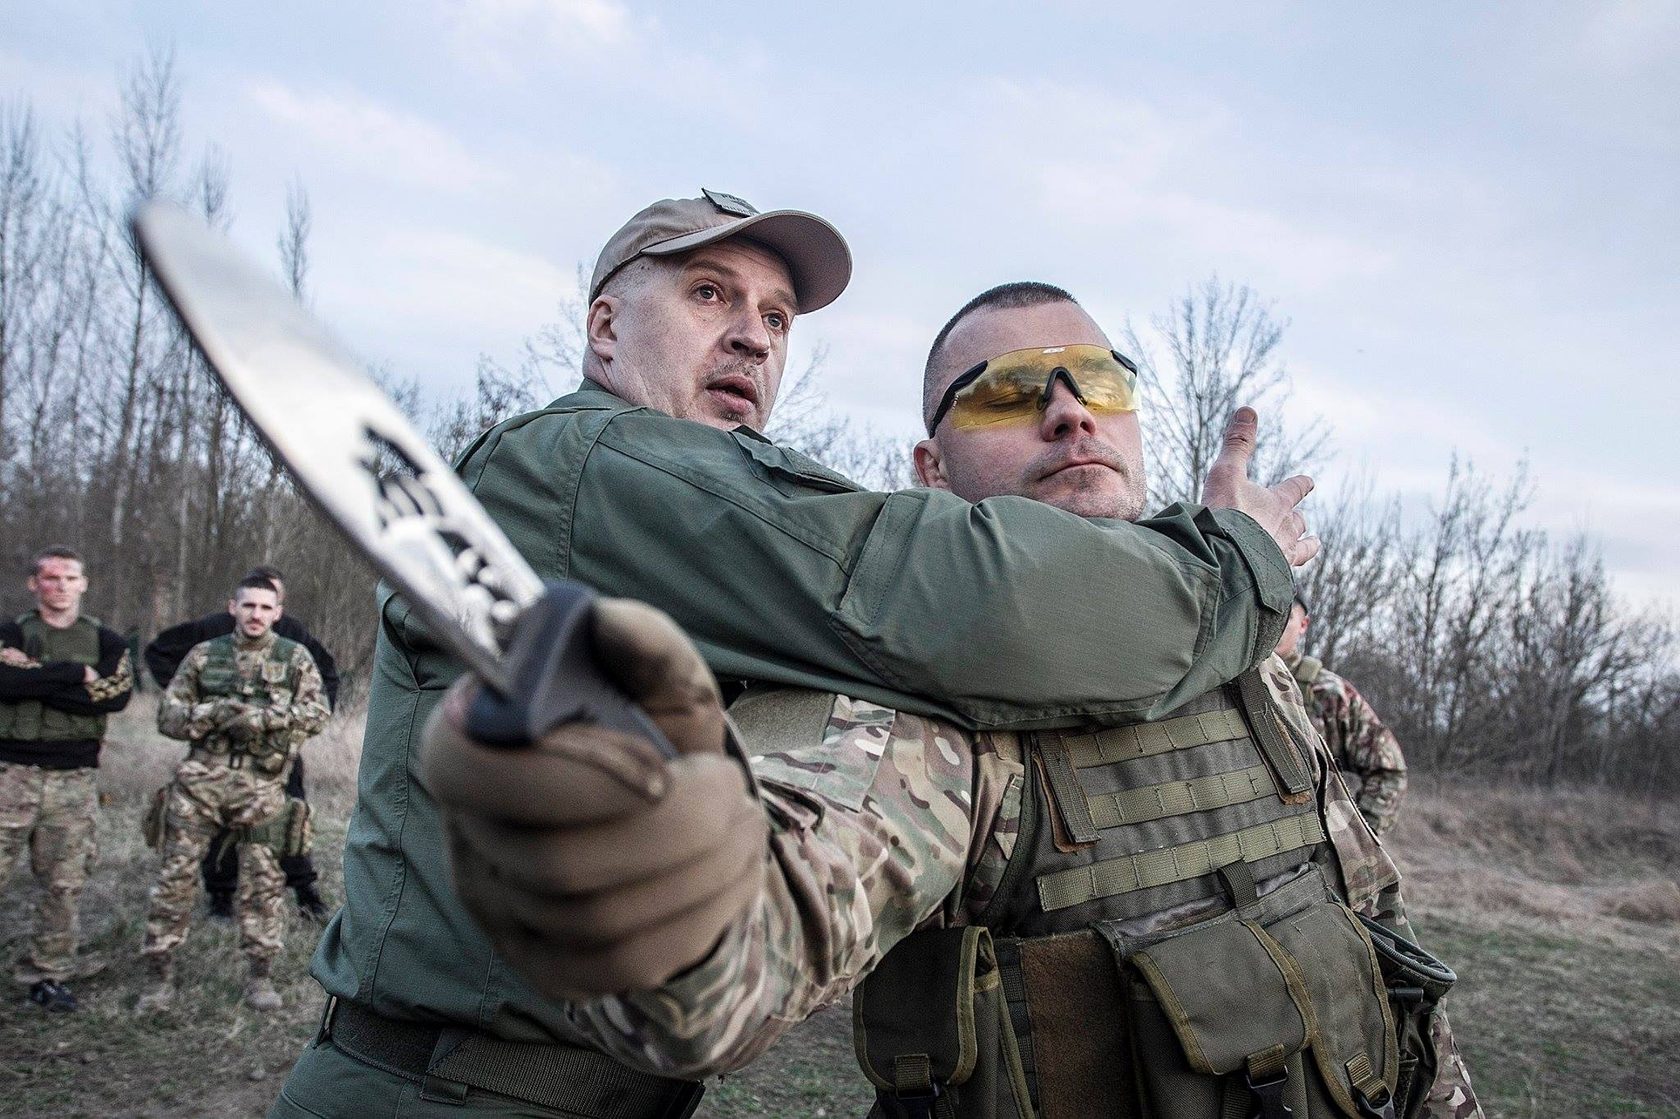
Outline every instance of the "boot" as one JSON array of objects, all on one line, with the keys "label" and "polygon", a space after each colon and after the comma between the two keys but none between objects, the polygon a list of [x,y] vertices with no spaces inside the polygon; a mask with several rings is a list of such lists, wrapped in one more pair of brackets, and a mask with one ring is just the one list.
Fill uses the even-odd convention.
[{"label": "boot", "polygon": [[172,1007],[175,996],[173,977],[172,957],[166,954],[146,956],[147,966],[152,978],[151,986],[137,1001],[134,1013],[138,1016],[147,1016],[165,1011]]},{"label": "boot", "polygon": [[254,1010],[265,1012],[277,1011],[283,1007],[283,1000],[270,978],[271,964],[269,960],[252,958],[249,962],[248,978],[244,988],[243,997],[247,1006]]},{"label": "boot", "polygon": [[331,911],[313,883],[297,886],[295,892],[300,916],[314,924],[325,924],[331,915]]},{"label": "boot", "polygon": [[230,921],[234,918],[234,892],[225,890],[213,890],[208,894],[209,904],[208,914],[214,919]]},{"label": "boot", "polygon": [[61,1012],[75,1011],[78,1007],[78,1001],[68,986],[61,981],[44,977],[32,985],[29,991],[29,1000],[48,1011]]}]

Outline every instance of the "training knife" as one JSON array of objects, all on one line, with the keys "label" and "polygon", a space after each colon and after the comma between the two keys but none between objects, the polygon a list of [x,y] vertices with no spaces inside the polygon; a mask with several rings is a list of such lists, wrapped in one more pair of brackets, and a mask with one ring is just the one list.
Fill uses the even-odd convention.
[{"label": "training knife", "polygon": [[238,406],[303,490],[404,598],[436,639],[469,666],[487,684],[468,713],[468,730],[476,739],[508,746],[530,742],[560,722],[583,720],[643,735],[670,757],[673,749],[644,713],[604,677],[593,659],[590,625],[595,592],[579,582],[543,582],[456,475],[356,361],[280,282],[197,217],[174,205],[154,200],[137,207],[131,223],[140,252],[193,342]]}]

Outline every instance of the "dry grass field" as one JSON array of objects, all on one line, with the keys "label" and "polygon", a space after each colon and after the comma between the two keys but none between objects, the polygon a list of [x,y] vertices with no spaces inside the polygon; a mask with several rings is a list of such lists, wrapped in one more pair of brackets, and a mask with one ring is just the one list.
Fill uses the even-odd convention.
[{"label": "dry grass field", "polygon": [[[1462,975],[1453,1018],[1490,1116],[1680,1116],[1680,806],[1592,793],[1559,795],[1422,787],[1415,792],[1392,846],[1408,873],[1414,916],[1425,938]],[[150,731],[151,705],[144,698],[116,722],[102,772],[102,859],[82,909],[87,950],[109,961],[103,973],[75,984],[83,1011],[50,1017],[24,1001],[19,987],[0,1002],[0,1117],[262,1116],[299,1048],[313,1031],[322,999],[306,968],[316,929],[295,920],[276,976],[289,1004],[278,1016],[255,1015],[237,1004],[243,970],[232,926],[205,921],[197,926],[180,960],[184,997],[167,1017],[140,1022],[131,1013],[144,978],[135,955],[155,856],[138,841],[137,822],[146,794],[164,780],[182,751]],[[752,1070],[714,1087],[700,1113],[704,1116],[862,1116],[868,1099],[852,1064],[847,1007],[835,1007],[787,1038]],[[339,895],[338,852],[353,793],[360,720],[342,715],[309,748],[310,791],[318,812],[317,858],[329,896]],[[20,871],[0,898],[0,947],[8,960],[23,948],[34,884]]]}]

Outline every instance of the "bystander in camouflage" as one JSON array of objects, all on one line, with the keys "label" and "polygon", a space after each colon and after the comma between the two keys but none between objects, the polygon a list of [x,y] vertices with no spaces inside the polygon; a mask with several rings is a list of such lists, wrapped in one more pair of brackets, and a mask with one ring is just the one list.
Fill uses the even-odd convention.
[{"label": "bystander in camouflage", "polygon": [[[164,629],[144,648],[144,662],[161,689],[167,689],[187,654],[199,644],[234,632],[235,619],[224,610]],[[264,563],[246,573],[268,579],[279,593],[281,613],[273,629],[278,636],[301,644],[308,651],[320,673],[329,709],[336,708],[340,680],[335,658],[296,617],[286,612],[286,587],[280,570]],[[211,917],[231,920],[234,915],[234,899],[238,884],[237,846],[228,840],[226,832],[216,834],[202,864]],[[323,922],[330,916],[330,908],[318,889],[319,876],[308,849],[281,857],[288,888],[295,891],[300,915],[312,921]],[[299,756],[293,760],[286,790],[288,797],[306,801],[303,758]]]},{"label": "bystander in camouflage", "polygon": [[6,879],[24,847],[43,891],[29,954],[18,962],[15,978],[29,986],[30,1000],[49,1010],[70,1011],[78,1004],[66,981],[97,967],[77,958],[79,896],[97,857],[95,772],[109,714],[125,707],[132,693],[132,673],[123,637],[79,611],[88,583],[80,556],[71,549],[55,546],[36,556],[27,585],[38,603],[35,609],[0,626],[0,882]]},{"label": "bystander in camouflage", "polygon": [[1312,722],[1327,744],[1362,814],[1376,834],[1383,835],[1393,827],[1408,783],[1406,763],[1396,737],[1352,683],[1324,667],[1320,660],[1302,655],[1298,647],[1311,619],[1304,596],[1297,594],[1288,623],[1277,648],[1305,695]]},{"label": "bystander in camouflage", "polygon": [[160,845],[164,859],[151,898],[143,949],[154,983],[138,1002],[137,1013],[162,1011],[173,1002],[173,954],[187,935],[198,884],[199,865],[216,834],[226,828],[239,850],[240,878],[237,906],[248,977],[243,998],[255,1010],[278,1010],[282,1001],[270,978],[272,962],[283,948],[285,876],[280,867],[280,856],[307,847],[307,806],[285,795],[286,778],[300,744],[319,729],[329,715],[320,675],[305,647],[272,633],[281,610],[277,588],[264,576],[242,579],[228,607],[236,622],[234,633],[194,646],[175,674],[158,710],[158,728],[167,736],[191,742],[191,749],[163,794]]}]

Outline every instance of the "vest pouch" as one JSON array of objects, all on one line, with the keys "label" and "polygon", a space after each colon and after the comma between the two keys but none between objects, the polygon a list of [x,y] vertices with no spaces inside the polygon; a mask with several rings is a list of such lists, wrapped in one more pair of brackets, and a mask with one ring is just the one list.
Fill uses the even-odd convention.
[{"label": "vest pouch", "polygon": [[1390,1115],[1397,1068],[1393,1027],[1370,940],[1352,912],[1337,902],[1319,902],[1265,925],[1246,919],[1213,923],[1185,934],[1160,941],[1130,957],[1137,978],[1129,985],[1132,1033],[1147,1115],[1170,1119],[1211,1119],[1234,1110],[1268,1116],[1289,1108],[1297,1119]]},{"label": "vest pouch", "polygon": [[248,753],[250,763],[255,770],[265,776],[274,777],[280,775],[285,769],[291,757],[290,746],[271,747],[267,740],[252,744],[253,748]]},{"label": "vest pouch", "polygon": [[141,833],[146,846],[154,850],[161,850],[164,838],[169,794],[171,785],[167,784],[156,790],[150,799],[141,822]]},{"label": "vest pouch", "polygon": [[894,947],[857,990],[854,999],[854,1040],[858,1062],[878,1092],[871,1119],[1034,1119],[993,945],[984,926],[914,933]]},{"label": "vest pouch", "polygon": [[268,846],[277,856],[284,857],[307,854],[313,837],[312,810],[307,802],[299,798],[287,797],[281,811],[260,823],[235,829],[234,838],[238,843],[253,843]]},{"label": "vest pouch", "polygon": [[1396,1115],[1402,1119],[1412,1119],[1421,1114],[1429,1088],[1435,1081],[1440,1063],[1433,1032],[1437,1004],[1458,980],[1454,970],[1420,946],[1361,914],[1359,919],[1375,951],[1393,1019],[1398,1047],[1398,1081],[1395,1091]]},{"label": "vest pouch", "polygon": [[277,853],[282,857],[297,857],[309,854],[312,844],[313,834],[312,810],[308,802],[300,798],[288,797],[283,817],[285,824],[283,842]]}]

